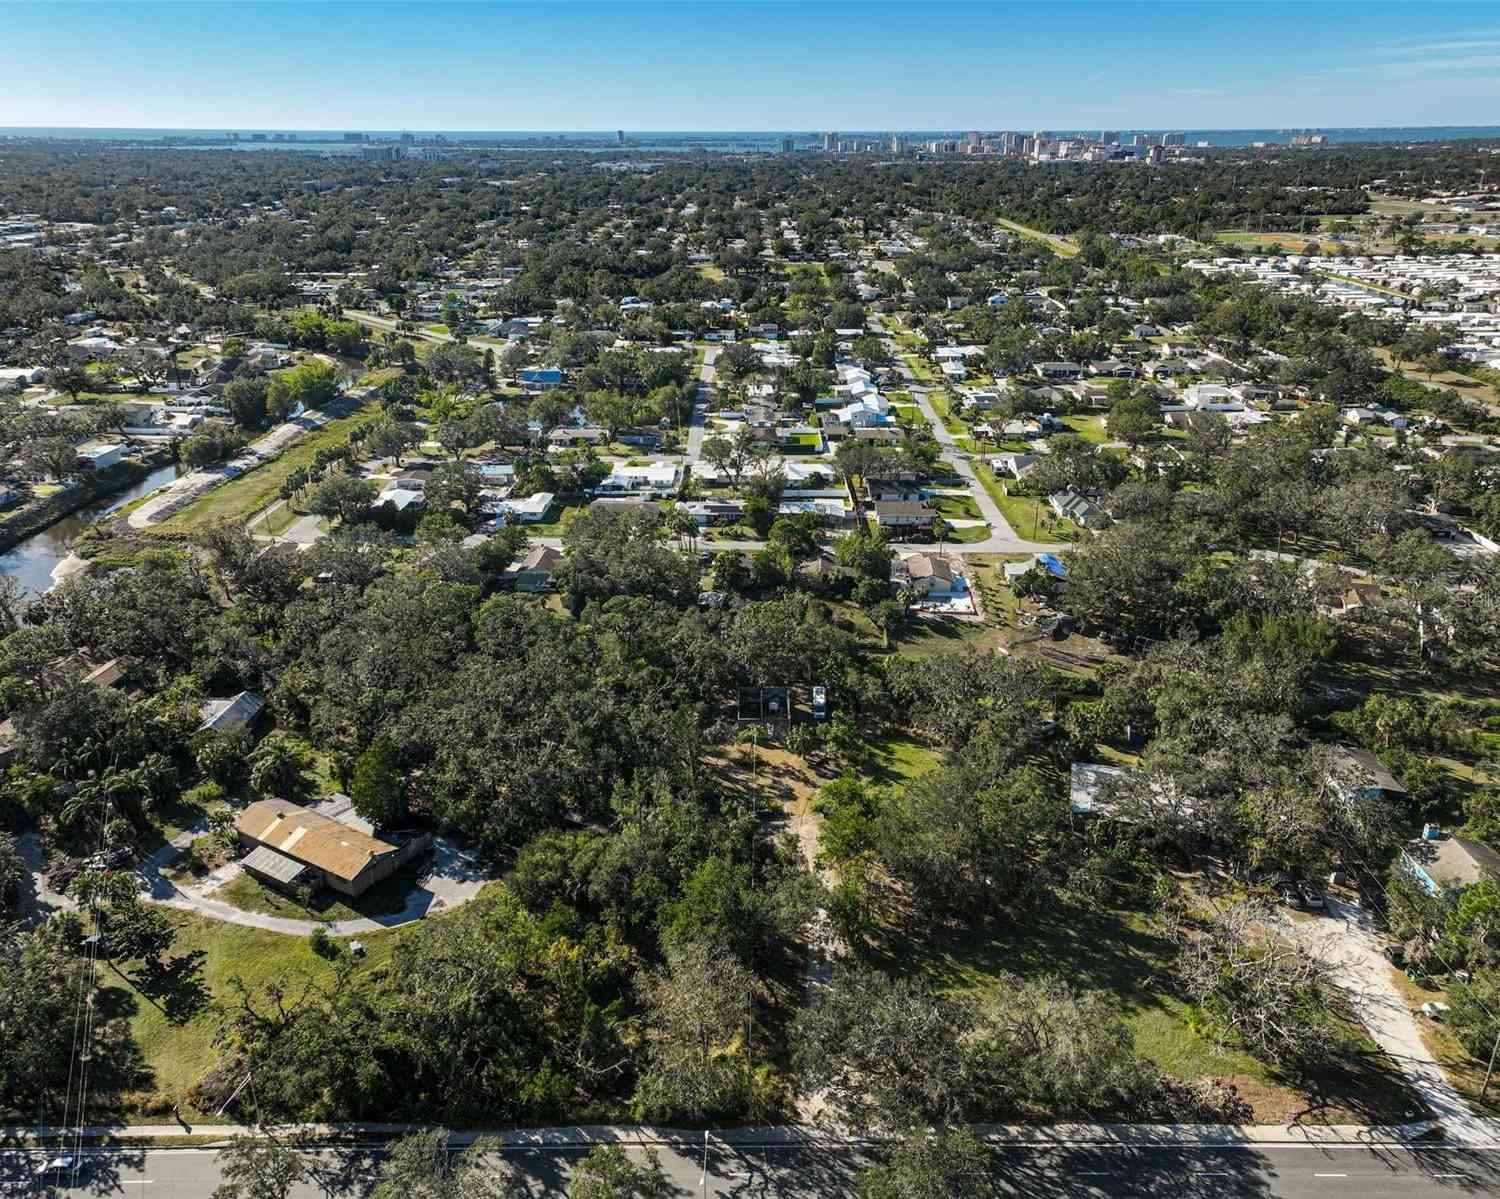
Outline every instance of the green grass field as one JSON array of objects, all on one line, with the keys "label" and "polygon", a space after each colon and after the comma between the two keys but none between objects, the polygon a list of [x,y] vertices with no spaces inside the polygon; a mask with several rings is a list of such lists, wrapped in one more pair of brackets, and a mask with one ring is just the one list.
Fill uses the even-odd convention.
[{"label": "green grass field", "polygon": [[1056,517],[1043,499],[1009,495],[988,466],[981,463],[974,463],[974,471],[1016,534],[1024,539],[1056,542],[1078,540],[1084,531],[1072,522]]},{"label": "green grass field", "polygon": [[187,532],[224,521],[242,522],[278,498],[282,484],[297,469],[310,466],[319,450],[343,445],[352,429],[370,418],[374,407],[370,403],[351,415],[333,421],[318,430],[305,434],[280,456],[219,487],[152,528],[163,533]]},{"label": "green grass field", "polygon": [[247,912],[304,920],[323,920],[336,921],[393,914],[402,911],[406,899],[423,873],[422,864],[412,863],[358,897],[344,896],[330,890],[319,891],[306,903],[272,888],[245,874],[241,874],[214,892],[212,897]]},{"label": "green grass field", "polygon": [[1063,423],[1069,432],[1076,434],[1092,444],[1104,444],[1110,440],[1105,425],[1105,417],[1098,415],[1079,415],[1064,416]]},{"label": "green grass field", "polygon": [[[327,984],[334,978],[334,964],[314,954],[308,939],[226,924],[183,913],[168,912],[178,934],[167,958],[169,968],[161,980],[151,981],[139,967],[125,967],[126,979],[109,967],[101,970],[100,1008],[126,1020],[141,1051],[151,1082],[133,1094],[113,1097],[131,1119],[149,1119],[168,1112],[175,1101],[195,1123],[213,1114],[196,1112],[186,1100],[186,1093],[213,1066],[217,1055],[212,1043],[218,1023],[208,1003],[233,999],[232,979],[238,978],[257,990],[274,981],[294,995],[308,979]],[[368,953],[353,966],[355,980],[388,961],[402,930],[362,937]]]},{"label": "green grass field", "polygon": [[932,498],[931,505],[946,519],[979,519],[982,515],[976,502],[970,495],[939,495]]},{"label": "green grass field", "polygon": [[1079,254],[1079,247],[1075,242],[1065,236],[1047,233],[1005,218],[997,218],[997,223],[1006,229],[1028,239],[1037,241],[1046,245],[1061,257],[1070,258]]}]

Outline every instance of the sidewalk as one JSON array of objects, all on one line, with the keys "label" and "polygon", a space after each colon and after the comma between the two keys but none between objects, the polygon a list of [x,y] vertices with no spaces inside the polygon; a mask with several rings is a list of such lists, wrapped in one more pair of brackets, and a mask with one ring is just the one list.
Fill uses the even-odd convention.
[{"label": "sidewalk", "polygon": [[[1032,1146],[1096,1145],[1122,1147],[1339,1145],[1373,1147],[1409,1144],[1439,1130],[1437,1121],[1396,1126],[1059,1124],[1053,1125],[973,1125],[974,1134],[989,1143]],[[510,1146],[582,1146],[603,1144],[683,1146],[708,1142],[740,1147],[810,1146],[843,1147],[886,1143],[893,1138],[873,1135],[849,1136],[808,1125],[750,1126],[706,1131],[649,1125],[571,1125],[534,1128],[453,1129],[449,1139],[463,1145],[485,1136]],[[88,1138],[176,1139],[191,1135],[224,1140],[236,1136],[276,1136],[280,1138],[345,1140],[364,1137],[385,1138],[426,1130],[430,1125],[397,1123],[291,1124],[267,1129],[243,1125],[96,1125],[83,1127],[81,1135]],[[1470,1147],[1500,1148],[1500,1121],[1480,1121],[1485,1140],[1462,1142]],[[0,1127],[0,1137],[11,1142],[34,1135],[34,1127]],[[77,1137],[80,1130],[67,1128],[65,1136]],[[63,1135],[63,1130],[49,1130],[49,1135]]]}]

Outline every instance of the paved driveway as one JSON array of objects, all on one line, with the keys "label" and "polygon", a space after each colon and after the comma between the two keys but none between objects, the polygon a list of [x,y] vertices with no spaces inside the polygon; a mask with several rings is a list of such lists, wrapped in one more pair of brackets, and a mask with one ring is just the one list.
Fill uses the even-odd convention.
[{"label": "paved driveway", "polygon": [[1358,1014],[1375,1041],[1385,1050],[1443,1127],[1447,1140],[1472,1143],[1494,1143],[1498,1122],[1479,1117],[1456,1090],[1422,1041],[1418,1025],[1405,996],[1397,989],[1390,966],[1382,955],[1383,942],[1363,910],[1330,897],[1328,918],[1295,924],[1296,933],[1304,942],[1317,948],[1332,966],[1338,981],[1345,987]]}]

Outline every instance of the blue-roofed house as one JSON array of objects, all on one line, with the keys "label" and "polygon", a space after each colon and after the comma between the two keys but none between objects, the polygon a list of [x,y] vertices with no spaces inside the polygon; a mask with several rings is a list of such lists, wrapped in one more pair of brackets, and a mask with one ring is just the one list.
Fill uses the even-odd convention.
[{"label": "blue-roofed house", "polygon": [[547,390],[561,386],[563,379],[563,373],[561,369],[556,367],[533,367],[522,369],[519,373],[519,377],[522,384],[531,387]]}]

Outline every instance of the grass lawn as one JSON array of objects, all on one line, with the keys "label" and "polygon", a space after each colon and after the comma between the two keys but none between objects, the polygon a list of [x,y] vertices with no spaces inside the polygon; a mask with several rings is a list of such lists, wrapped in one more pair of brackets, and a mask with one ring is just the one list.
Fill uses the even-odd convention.
[{"label": "grass lawn", "polygon": [[868,742],[861,770],[877,784],[884,785],[911,781],[930,771],[941,762],[942,752],[904,733],[895,733],[872,739]]},{"label": "grass lawn", "polygon": [[307,903],[265,885],[247,874],[241,874],[214,892],[212,897],[245,911],[302,920],[342,920],[395,914],[402,910],[407,897],[425,871],[424,863],[412,862],[389,878],[373,886],[360,897],[351,897],[326,889],[315,893]]},{"label": "grass lawn", "polygon": [[[169,1112],[173,1101],[196,1123],[213,1117],[211,1113],[196,1112],[187,1101],[186,1092],[205,1075],[217,1058],[212,1042],[218,1022],[207,1006],[214,1001],[231,1001],[234,995],[231,980],[238,977],[254,989],[275,981],[295,996],[306,979],[329,983],[334,977],[334,964],[314,954],[308,940],[210,920],[170,910],[166,913],[178,931],[162,976],[153,979],[138,966],[124,967],[125,977],[108,966],[100,970],[99,1011],[126,1019],[151,1077],[149,1083],[118,1099],[131,1117],[149,1119]],[[368,954],[354,965],[355,979],[388,961],[401,931],[364,936]]]},{"label": "grass lawn", "polygon": [[1023,977],[1058,975],[1078,989],[1102,991],[1133,1033],[1137,1051],[1171,1074],[1186,1079],[1211,1076],[1231,1079],[1254,1108],[1257,1122],[1275,1122],[1300,1115],[1305,1122],[1332,1123],[1402,1119],[1410,1112],[1410,1097],[1390,1074],[1359,1057],[1346,1069],[1319,1080],[1312,1096],[1298,1091],[1264,1065],[1243,1052],[1220,1049],[1194,1029],[1188,1005],[1175,991],[1168,974],[1173,947],[1148,916],[1140,913],[1055,906],[1027,917],[1021,926],[969,927],[917,938],[893,935],[881,949],[887,969],[924,975],[942,991],[972,995],[982,1004],[994,1003],[1002,993],[999,975],[1006,972]]},{"label": "grass lawn", "polygon": [[1069,432],[1076,434],[1092,444],[1103,444],[1111,440],[1106,432],[1104,416],[1071,415],[1063,418],[1063,423]]},{"label": "grass lawn", "polygon": [[1067,237],[1047,233],[1005,218],[997,218],[997,221],[1002,227],[1029,239],[1041,242],[1050,248],[1061,257],[1070,258],[1080,253],[1077,244]]},{"label": "grass lawn", "polygon": [[445,335],[449,333],[449,328],[446,324],[440,323],[434,324],[424,325],[423,329],[427,332],[435,334]]},{"label": "grass lawn", "polygon": [[582,504],[568,504],[560,507],[555,502],[546,515],[548,519],[523,526],[528,535],[539,537],[552,537],[561,536],[576,515],[583,510]]},{"label": "grass lawn", "polygon": [[1018,536],[1031,540],[1064,541],[1077,541],[1084,532],[1072,522],[1057,517],[1044,501],[1036,498],[1008,495],[989,467],[977,462],[974,466],[975,473],[1000,509],[1002,514]]},{"label": "grass lawn", "polygon": [[337,419],[319,429],[305,434],[279,456],[216,488],[152,528],[163,533],[181,533],[224,521],[242,522],[278,498],[282,484],[297,469],[311,466],[317,451],[343,445],[352,429],[369,419],[371,405],[365,405],[351,415]]},{"label": "grass lawn", "polygon": [[944,518],[978,519],[982,516],[977,503],[970,495],[939,495],[932,498],[931,504]]},{"label": "grass lawn", "polygon": [[915,353],[903,355],[903,359],[918,381],[933,384],[942,384],[942,376],[938,370]]},{"label": "grass lawn", "polygon": [[949,396],[944,392],[929,393],[928,400],[946,431],[955,436],[968,436],[970,428],[966,422],[953,416]]},{"label": "grass lawn", "polygon": [[911,657],[919,657],[970,650],[992,652],[1005,642],[1006,638],[1003,630],[987,622],[936,617],[907,620],[898,635],[892,637],[892,644],[897,653]]},{"label": "grass lawn", "polygon": [[949,527],[941,541],[946,544],[969,544],[986,540],[992,534],[987,524],[961,527]]}]

